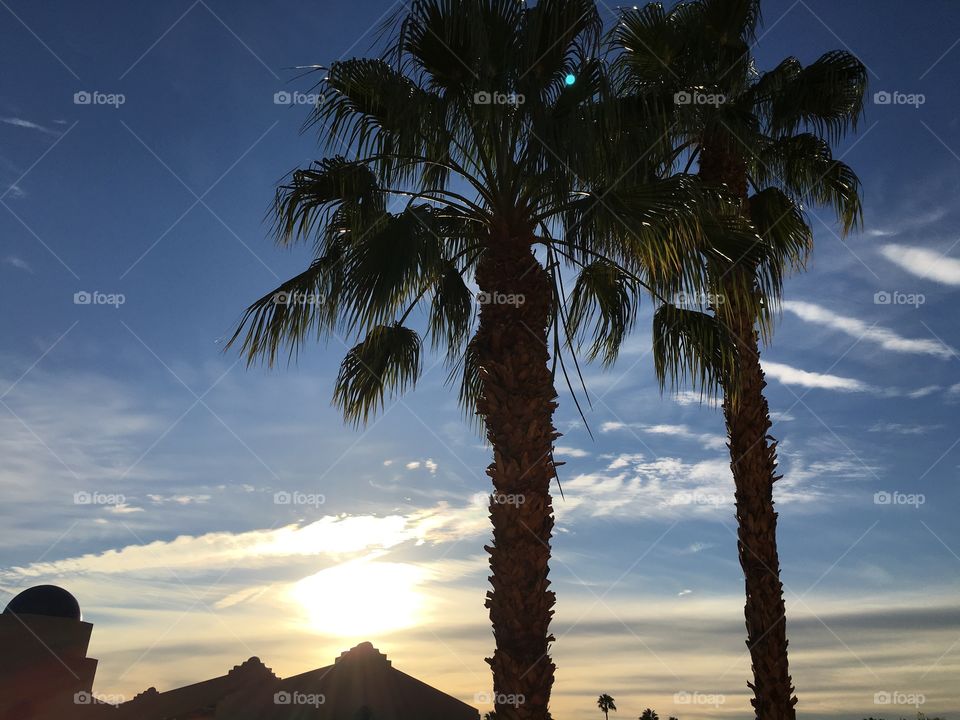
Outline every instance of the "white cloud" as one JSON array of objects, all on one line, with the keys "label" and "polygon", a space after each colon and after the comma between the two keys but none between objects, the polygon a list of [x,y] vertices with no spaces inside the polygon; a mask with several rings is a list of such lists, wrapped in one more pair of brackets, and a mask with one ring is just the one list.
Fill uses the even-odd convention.
[{"label": "white cloud", "polygon": [[643,433],[657,435],[663,435],[686,440],[693,440],[700,443],[706,450],[718,450],[726,447],[726,438],[722,436],[708,433],[698,433],[691,430],[687,425],[677,424],[667,424],[647,425],[640,423],[609,422],[601,425],[601,432],[605,433],[630,429],[634,429]]},{"label": "white cloud", "polygon": [[766,375],[775,379],[786,385],[797,385],[805,387],[837,390],[845,392],[866,392],[872,390],[870,386],[856,379],[806,371],[784,364],[767,361],[762,361],[763,369]]},{"label": "white cloud", "polygon": [[16,256],[9,256],[4,258],[3,262],[16,268],[32,274],[33,270],[27,262]]},{"label": "white cloud", "polygon": [[420,467],[421,463],[418,461],[412,461],[407,463],[405,467],[408,469],[412,470],[417,469]]},{"label": "white cloud", "polygon": [[916,276],[949,285],[960,285],[960,260],[951,258],[929,249],[893,244],[887,244],[880,249],[880,253],[888,260],[910,273]]},{"label": "white cloud", "polygon": [[434,461],[429,458],[425,462],[425,466],[431,474],[435,474],[438,468],[438,464]]},{"label": "white cloud", "polygon": [[720,406],[721,402],[718,398],[706,396],[702,396],[700,393],[692,391],[678,391],[672,395],[673,400],[678,404],[682,406],[687,406],[695,404],[715,408]]},{"label": "white cloud", "polygon": [[419,510],[406,516],[394,515],[381,517],[369,515],[345,516],[329,516],[305,525],[291,525],[275,529],[209,533],[197,536],[183,535],[171,541],[158,541],[48,562],[41,562],[3,572],[0,576],[8,580],[64,574],[102,573],[107,574],[151,574],[156,570],[206,573],[217,568],[229,568],[241,563],[247,568],[285,558],[308,557],[323,554],[337,558],[347,555],[392,548],[409,541],[420,543],[445,542],[481,534],[490,527],[483,509],[474,504],[452,509],[447,503],[439,503],[434,508]]},{"label": "white cloud", "polygon": [[913,339],[905,338],[888,329],[872,326],[856,318],[840,315],[826,308],[812,303],[796,301],[784,301],[781,307],[805,321],[824,326],[843,333],[855,339],[876,343],[884,349],[894,352],[929,355],[946,359],[951,357],[955,353],[953,349],[934,339]]},{"label": "white cloud", "polygon": [[[564,456],[578,458],[589,457],[590,453],[584,450],[577,448],[565,446],[558,446],[554,448],[554,454],[558,456]],[[608,432],[603,428],[609,423],[604,423],[601,427],[601,432]]]},{"label": "white cloud", "polygon": [[878,422],[868,429],[868,432],[879,433],[891,433],[903,435],[923,435],[943,427],[942,425],[911,425],[896,423],[882,423]]},{"label": "white cloud", "polygon": [[13,126],[22,128],[35,130],[50,135],[58,136],[62,133],[45,127],[34,122],[15,117],[0,117],[0,122]]}]

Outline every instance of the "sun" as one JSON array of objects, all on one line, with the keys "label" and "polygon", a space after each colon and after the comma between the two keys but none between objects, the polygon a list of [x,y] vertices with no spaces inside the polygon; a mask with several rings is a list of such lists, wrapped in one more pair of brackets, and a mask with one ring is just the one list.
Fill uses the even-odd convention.
[{"label": "sun", "polygon": [[298,581],[291,590],[290,595],[305,611],[307,624],[313,631],[340,637],[369,638],[384,633],[403,629],[417,625],[422,615],[426,597],[418,588],[425,575],[421,569],[409,564],[361,560],[356,560],[329,568]]}]

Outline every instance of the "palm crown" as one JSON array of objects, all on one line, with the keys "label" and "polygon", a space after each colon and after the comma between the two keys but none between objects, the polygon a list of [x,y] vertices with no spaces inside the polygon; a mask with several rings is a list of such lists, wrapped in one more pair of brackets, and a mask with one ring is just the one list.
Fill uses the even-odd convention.
[{"label": "palm crown", "polygon": [[[759,0],[694,0],[679,3],[668,11],[659,2],[624,12],[614,34],[614,43],[622,49],[615,71],[619,92],[645,98],[670,126],[673,146],[686,155],[687,167],[699,159],[701,178],[726,184],[758,236],[754,243],[733,242],[722,225],[712,228],[711,245],[725,250],[703,257],[712,287],[698,310],[663,304],[655,319],[655,356],[660,380],[689,378],[711,392],[730,374],[733,355],[724,351],[730,340],[723,337],[731,303],[722,302],[732,287],[739,296],[752,289],[755,296],[753,312],[763,332],[768,334],[785,275],[804,266],[813,244],[805,205],[824,205],[835,212],[845,235],[861,221],[860,181],[848,165],[833,157],[831,144],[856,127],[863,111],[868,71],[856,57],[844,51],[831,51],[805,67],[793,56],[763,74],[757,70],[750,50],[760,19]],[[730,186],[733,177],[744,181]]]},{"label": "palm crown", "polygon": [[[414,385],[422,367],[421,335],[403,326],[421,299],[430,305],[425,334],[460,368],[461,398],[470,409],[479,391],[476,367],[468,347],[475,312],[470,282],[491,235],[524,236],[543,247],[556,287],[558,262],[582,266],[603,260],[614,273],[623,271],[611,257],[627,246],[640,261],[631,283],[684,282],[692,248],[698,241],[703,198],[691,177],[656,178],[663,159],[655,152],[631,160],[629,177],[622,174],[622,149],[611,144],[619,120],[604,64],[593,58],[599,47],[600,20],[592,0],[543,0],[533,7],[511,0],[463,1],[417,0],[394,23],[393,40],[383,58],[349,60],[327,67],[319,88],[324,99],[309,118],[328,150],[347,147],[351,156],[334,155],[295,172],[278,191],[275,210],[279,243],[313,238],[316,257],[307,269],[250,305],[235,334],[249,360],[275,361],[285,347],[294,355],[306,338],[328,332],[365,335],[344,360],[334,397],[349,419],[361,421],[383,403],[387,393]],[[564,323],[560,308],[551,316],[555,325]]]}]

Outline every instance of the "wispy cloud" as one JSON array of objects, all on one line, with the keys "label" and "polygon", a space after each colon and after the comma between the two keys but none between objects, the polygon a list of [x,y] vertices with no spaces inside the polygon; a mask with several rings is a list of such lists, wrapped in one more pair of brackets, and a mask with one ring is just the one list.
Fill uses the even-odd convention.
[{"label": "wispy cloud", "polygon": [[894,244],[887,244],[880,249],[881,256],[915,276],[954,286],[960,285],[960,260],[951,258],[933,250]]},{"label": "wispy cloud", "polygon": [[912,339],[903,337],[888,329],[869,325],[865,322],[856,318],[841,315],[819,305],[807,302],[795,301],[786,301],[782,303],[783,309],[805,321],[839,331],[855,339],[877,344],[884,349],[894,352],[929,355],[946,359],[954,355],[955,351],[941,342],[934,339]]},{"label": "wispy cloud", "polygon": [[601,433],[607,433],[625,430],[635,430],[647,434],[668,436],[672,438],[678,438],[686,440],[693,440],[702,444],[705,449],[712,450],[723,449],[726,445],[726,438],[720,435],[694,432],[687,425],[679,424],[664,424],[650,425],[639,423],[627,423],[616,421],[612,421],[601,424]]},{"label": "wispy cloud", "polygon": [[57,136],[61,135],[61,132],[46,127],[31,121],[15,117],[0,117],[0,122],[13,126],[37,131],[48,135]]},{"label": "wispy cloud", "polygon": [[26,261],[16,256],[11,255],[4,258],[3,262],[15,268],[33,274],[33,269]]},{"label": "wispy cloud", "polygon": [[867,392],[875,389],[859,380],[828,374],[805,371],[785,364],[763,361],[763,369],[767,376],[775,379],[786,385],[795,385],[812,388],[839,390],[845,392]]}]

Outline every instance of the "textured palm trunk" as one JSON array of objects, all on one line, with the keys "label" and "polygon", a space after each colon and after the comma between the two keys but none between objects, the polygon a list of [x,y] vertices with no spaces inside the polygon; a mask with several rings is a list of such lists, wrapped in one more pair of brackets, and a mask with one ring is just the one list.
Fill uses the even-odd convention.
[{"label": "textured palm trunk", "polygon": [[748,646],[751,656],[754,680],[751,686],[755,696],[752,702],[758,720],[796,720],[795,705],[797,701],[789,672],[785,612],[776,537],[777,519],[773,498],[773,485],[781,477],[777,474],[776,441],[768,434],[771,427],[768,404],[763,391],[766,385],[760,362],[757,332],[750,312],[739,312],[734,306],[728,320],[739,341],[739,395],[736,404],[728,397],[723,400],[735,486],[739,560],[744,573],[746,594],[745,614]]},{"label": "textured palm trunk", "polygon": [[552,458],[552,443],[558,436],[551,418],[557,406],[547,347],[549,310],[552,296],[550,277],[533,255],[530,239],[516,239],[506,232],[491,240],[481,259],[476,276],[482,295],[479,327],[475,340],[484,388],[477,409],[484,420],[494,456],[487,470],[494,489],[489,507],[493,528],[493,543],[485,548],[490,555],[491,585],[486,599],[497,647],[488,662],[492,668],[497,718],[509,720],[549,720],[548,708],[555,669],[548,650],[553,639],[549,630],[555,599],[547,576],[551,537],[554,522],[550,486],[556,472]]},{"label": "textured palm trunk", "polygon": [[[797,701],[789,672],[785,611],[776,536],[777,518],[773,498],[773,485],[780,477],[777,473],[776,440],[768,434],[771,427],[768,404],[764,394],[766,383],[760,362],[759,343],[752,310],[737,302],[738,289],[744,287],[744,268],[732,268],[722,282],[725,297],[721,315],[736,338],[738,349],[737,402],[733,402],[729,393],[725,393],[724,408],[735,489],[739,560],[744,574],[746,595],[745,620],[754,681],[750,685],[755,697],[751,700],[757,720],[795,720]],[[699,174],[708,181],[725,183],[741,200],[744,213],[749,213],[746,169],[730,142],[716,136],[705,139]]]}]

